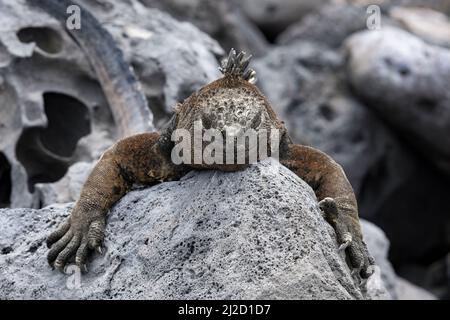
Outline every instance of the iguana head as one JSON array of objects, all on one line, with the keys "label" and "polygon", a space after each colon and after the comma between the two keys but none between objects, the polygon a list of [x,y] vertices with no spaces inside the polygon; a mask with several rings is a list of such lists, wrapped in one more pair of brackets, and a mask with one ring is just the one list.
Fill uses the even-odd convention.
[{"label": "iguana head", "polygon": [[[221,135],[225,143],[234,140],[236,144],[247,139],[247,145],[242,146],[246,152],[254,152],[249,144],[250,136],[255,136],[259,143],[267,143],[270,151],[270,143],[262,135],[270,136],[271,130],[280,130],[283,126],[276,116],[267,100],[254,84],[256,80],[254,70],[248,68],[251,57],[242,52],[238,53],[233,48],[227,58],[224,59],[219,70],[223,73],[223,77],[205,86],[185,100],[177,109],[177,128],[189,130],[194,138],[194,131],[198,132],[200,127],[202,132],[201,137],[207,132],[213,130]],[[202,141],[203,150],[211,141]]]}]

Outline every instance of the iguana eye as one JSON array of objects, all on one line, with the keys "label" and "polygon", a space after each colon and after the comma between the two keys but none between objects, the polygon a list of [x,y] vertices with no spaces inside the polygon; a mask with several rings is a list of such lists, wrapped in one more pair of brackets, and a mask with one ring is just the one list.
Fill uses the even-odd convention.
[{"label": "iguana eye", "polygon": [[216,117],[211,114],[202,114],[202,124],[204,129],[211,129],[216,119],[215,119]]},{"label": "iguana eye", "polygon": [[262,117],[262,113],[260,110],[254,117],[252,120],[251,125],[250,123],[250,128],[254,128],[255,129],[259,127],[261,123]]}]

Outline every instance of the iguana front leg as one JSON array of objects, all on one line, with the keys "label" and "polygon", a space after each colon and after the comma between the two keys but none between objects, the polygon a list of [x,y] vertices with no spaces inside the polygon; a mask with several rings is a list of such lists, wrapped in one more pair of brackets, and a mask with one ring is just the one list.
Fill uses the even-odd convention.
[{"label": "iguana front leg", "polygon": [[145,133],[129,137],[120,141],[103,154],[84,185],[79,199],[76,203],[71,214],[63,224],[47,238],[47,245],[51,248],[48,254],[48,262],[62,271],[70,258],[75,256],[75,263],[86,271],[86,260],[89,249],[97,249],[100,253],[104,235],[107,213],[114,203],[127,193],[134,183],[145,184],[151,184],[179,178],[185,173],[182,167],[173,165],[167,152],[162,137],[157,133]]},{"label": "iguana front leg", "polygon": [[342,168],[330,157],[324,153],[310,147],[292,144],[289,144],[280,156],[281,163],[299,176],[312,187],[316,195],[326,220],[332,225],[335,230],[338,242],[340,245],[340,250],[346,250],[347,255],[354,274],[358,274],[363,279],[368,278],[373,272],[374,261],[368,251],[362,235],[358,214],[357,202],[352,188]]}]

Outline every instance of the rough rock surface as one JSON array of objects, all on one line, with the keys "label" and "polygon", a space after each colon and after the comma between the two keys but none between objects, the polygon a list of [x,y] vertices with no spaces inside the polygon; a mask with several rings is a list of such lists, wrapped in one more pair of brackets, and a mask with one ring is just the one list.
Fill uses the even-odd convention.
[{"label": "rough rock surface", "polygon": [[376,262],[376,264],[380,269],[381,278],[384,284],[384,286],[388,291],[393,299],[397,299],[398,297],[396,285],[397,277],[393,268],[391,264],[388,259],[388,253],[390,244],[384,232],[378,227],[374,224],[368,221],[361,219],[361,225],[365,240],[369,250],[373,256]]},{"label": "rough rock surface", "polygon": [[446,13],[450,14],[450,0],[334,0],[335,2],[340,3],[344,3],[362,5],[366,6],[373,5],[378,5],[383,11],[387,11],[391,8],[396,6],[413,7],[425,7],[440,11]]},{"label": "rough rock surface", "polygon": [[[7,198],[8,206],[34,206],[33,185],[38,182],[55,181],[62,177],[71,162],[77,161],[77,143],[83,137],[92,140],[103,140],[107,145],[115,133],[112,117],[100,88],[96,82],[92,80],[92,73],[82,53],[68,35],[61,31],[60,25],[45,15],[30,9],[21,1],[12,1],[6,0],[0,2],[0,87],[0,152],[5,160],[0,166],[9,168],[4,176],[10,176],[11,186],[8,191],[0,187],[0,192]],[[93,148],[83,153],[89,157]],[[94,144],[96,148],[102,144]],[[0,184],[4,185],[3,178]],[[71,125],[66,125],[69,120]]]},{"label": "rough rock surface", "polygon": [[[33,190],[35,184],[58,181],[65,174],[70,165],[78,161],[91,162],[117,139],[113,118],[100,88],[84,54],[56,21],[44,13],[27,7],[22,0],[2,0],[0,4],[0,92],[0,184],[9,187],[0,189],[0,206],[25,207],[35,207],[40,204]],[[134,68],[153,112],[156,127],[160,127],[168,118],[176,102],[184,99],[201,86],[219,77],[217,56],[222,54],[222,50],[215,40],[188,23],[181,23],[155,9],[148,9],[135,0],[110,2],[102,1],[81,1],[99,20],[113,36],[124,51],[126,59]]]},{"label": "rough rock surface", "polygon": [[429,291],[429,292],[440,299],[447,300],[450,298],[450,267],[450,252],[448,254],[435,258],[431,264],[425,264],[415,263],[405,264],[400,267],[397,267],[397,273],[402,275],[402,278],[408,281],[404,285],[403,289],[405,294],[408,294],[407,289],[410,282],[419,287]]},{"label": "rough rock surface", "polygon": [[436,300],[437,297],[422,288],[421,288],[402,278],[398,277],[396,280],[396,288],[397,296],[399,300]]},{"label": "rough rock surface", "polygon": [[[342,165],[357,195],[364,193],[375,193],[376,197],[367,199],[367,207],[377,209],[377,202],[381,202],[397,187],[399,174],[406,171],[409,175],[408,165],[403,165],[404,159],[400,145],[385,126],[372,111],[353,97],[347,87],[344,73],[345,65],[342,55],[319,44],[308,42],[298,42],[272,50],[265,58],[256,61],[255,66],[259,79],[259,86],[268,97],[280,117],[285,120],[290,135],[295,142],[313,146],[329,154]],[[372,191],[373,186],[367,184],[370,176],[378,175],[380,179],[384,179],[384,187]],[[386,175],[372,172],[379,166],[387,166]],[[359,204],[365,212],[365,200]],[[397,175],[390,174],[397,171]]]},{"label": "rough rock surface", "polygon": [[[369,9],[368,5],[377,4],[372,2],[369,4],[362,5],[354,4],[336,4],[321,7],[318,11],[312,12],[299,21],[291,25],[277,37],[276,42],[282,44],[288,44],[297,41],[314,41],[328,46],[332,48],[339,48],[348,36],[359,31],[367,30],[371,21],[369,18],[375,13]],[[380,28],[391,27],[396,27],[405,29],[415,34],[422,39],[433,44],[449,47],[450,43],[449,18],[443,13],[427,8],[391,7],[391,5],[384,7],[381,4],[380,15]]]},{"label": "rough rock surface", "polygon": [[80,3],[90,10],[103,25],[113,36],[124,53],[127,60],[134,68],[143,88],[142,88],[149,100],[149,105],[154,114],[162,112],[171,113],[174,106],[202,86],[220,77],[217,58],[223,55],[224,51],[216,41],[188,22],[179,22],[166,13],[146,7],[136,0],[122,0],[111,2],[81,0]]},{"label": "rough rock surface", "polygon": [[356,92],[389,123],[398,130],[409,143],[418,149],[437,166],[446,172],[450,174],[450,92],[447,87],[450,82],[450,50],[430,45],[418,38],[404,31],[394,28],[384,28],[377,32],[364,31],[351,36],[346,44],[348,56],[348,67],[349,79]]},{"label": "rough rock surface", "polygon": [[[285,120],[290,134],[295,142],[311,145],[330,154],[335,160],[343,166],[357,196],[361,216],[373,222],[383,230],[391,241],[391,261],[398,267],[405,263],[433,263],[433,257],[445,257],[450,247],[448,233],[450,202],[442,201],[450,191],[450,184],[447,177],[430,165],[423,165],[428,162],[399,139],[394,128],[389,128],[372,108],[357,99],[347,87],[346,67],[345,60],[340,53],[315,43],[307,42],[295,42],[286,46],[275,48],[266,57],[256,60],[254,66],[259,79],[259,85],[277,111],[278,115]],[[422,239],[412,246],[411,239]],[[401,101],[406,104],[409,98]]]},{"label": "rough rock surface", "polygon": [[301,1],[295,0],[249,0],[245,1],[237,1],[246,15],[260,28],[269,39],[275,39],[276,36],[290,25],[301,19],[309,13],[314,11],[330,3],[330,0],[316,1],[318,0],[305,0]]},{"label": "rough rock surface", "polygon": [[401,300],[437,300],[437,296],[423,288],[414,284],[407,280],[397,276],[388,258],[390,243],[385,234],[381,229],[374,224],[361,218],[361,223],[363,234],[369,250],[373,256],[380,271],[381,279],[385,288],[387,289],[392,299]]},{"label": "rough rock surface", "polygon": [[[381,205],[371,219],[385,231],[392,242],[391,261],[402,276],[431,290],[440,297],[448,297],[448,274],[440,267],[450,249],[450,241],[449,234],[450,218],[448,214],[450,206],[446,198],[450,191],[450,92],[447,87],[450,82],[450,50],[428,44],[410,33],[394,28],[385,28],[377,32],[361,32],[350,37],[346,45],[348,57],[348,78],[355,91],[367,105],[371,107],[403,139],[405,147],[410,147],[411,151],[403,163],[402,168],[410,167],[400,175],[396,172],[392,173],[402,181],[395,192]],[[421,239],[416,245],[411,246],[411,239]],[[380,167],[380,174],[386,171],[384,167]]]},{"label": "rough rock surface", "polygon": [[224,0],[217,0],[213,1],[207,0],[193,0],[189,1],[181,0],[140,0],[146,7],[156,8],[168,13],[179,21],[188,21],[218,41],[224,49],[228,50],[234,48],[249,52],[254,56],[262,56],[268,51],[269,45],[263,34],[246,16],[234,1]]},{"label": "rough rock surface", "polygon": [[147,298],[172,299],[176,298],[281,299],[341,299],[388,298],[378,273],[369,278],[367,291],[364,295],[353,281],[343,256],[338,255],[334,231],[322,218],[313,192],[303,181],[272,158],[241,172],[223,173],[214,171],[192,172],[178,182],[163,183],[151,188],[131,192],[114,207],[109,216],[106,241],[106,253],[90,263],[90,273],[81,277],[81,288],[76,289],[77,279],[75,269],[69,267],[70,277],[51,270],[46,263],[44,238],[69,211],[72,205],[51,206],[40,210],[22,209],[0,209],[0,298]]},{"label": "rough rock surface", "polygon": [[402,278],[397,276],[388,258],[388,254],[390,243],[385,234],[381,229],[371,222],[361,219],[361,223],[363,234],[369,250],[373,256],[380,271],[381,278],[385,287],[393,299],[402,300],[434,300],[438,298],[431,293],[424,289]]},{"label": "rough rock surface", "polygon": [[428,42],[439,46],[450,47],[450,20],[448,16],[441,12],[427,8],[413,7],[415,8],[395,7],[389,11],[390,16],[397,21],[407,30]]},{"label": "rough rock surface", "polygon": [[[355,32],[367,28],[367,21],[366,7],[354,5],[332,5],[325,6],[316,12],[312,12],[299,21],[291,25],[277,38],[277,42],[281,44],[287,44],[296,41],[314,41],[335,48],[340,46],[346,37]],[[386,22],[383,18],[383,24]]]},{"label": "rough rock surface", "polygon": [[58,181],[53,183],[36,184],[36,187],[41,204],[40,207],[45,207],[57,203],[67,203],[76,201],[79,197],[83,186],[94,166],[95,162],[87,163],[89,162],[77,162],[69,168],[65,176]]}]

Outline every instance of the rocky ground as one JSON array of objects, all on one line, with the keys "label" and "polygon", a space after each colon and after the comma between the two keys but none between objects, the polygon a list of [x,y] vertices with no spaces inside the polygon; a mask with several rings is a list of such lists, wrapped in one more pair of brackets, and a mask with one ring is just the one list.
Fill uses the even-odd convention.
[{"label": "rocky ground", "polygon": [[[211,171],[191,173],[176,182],[163,183],[154,187],[131,192],[118,203],[109,215],[105,253],[89,264],[90,273],[80,279],[80,288],[75,288],[74,266],[67,269],[69,277],[52,270],[47,264],[44,240],[49,230],[70,213],[71,204],[50,206],[40,210],[16,209],[0,211],[0,224],[8,229],[0,235],[0,245],[5,252],[0,256],[0,297],[37,299],[56,298],[75,298],[226,299],[384,299],[389,297],[379,271],[368,280],[367,287],[360,288],[357,280],[352,279],[344,257],[339,255],[334,231],[323,219],[312,189],[293,173],[272,158],[241,172],[225,173]],[[381,266],[386,270],[386,251],[376,254]],[[382,238],[373,229],[366,233],[374,243]],[[366,225],[368,229],[377,227]]]},{"label": "rocky ground", "polygon": [[[81,1],[114,37],[138,76],[158,128],[169,118],[176,103],[219,76],[217,68],[221,56],[232,47],[253,53],[259,86],[284,121],[296,142],[314,146],[328,153],[344,167],[357,195],[361,216],[376,225],[363,223],[370,250],[376,257],[384,287],[392,298],[450,298],[450,205],[446,198],[450,191],[450,33],[450,0],[423,1],[419,0],[368,1],[362,0],[294,1],[232,1],[126,0],[114,1]],[[27,7],[22,0],[0,0],[0,169],[0,207],[45,209],[8,209],[0,211],[0,290],[17,289],[7,297],[55,297],[65,278],[49,271],[43,260],[45,249],[41,244],[47,229],[68,212],[70,205],[54,206],[74,201],[93,163],[118,137],[110,110],[96,78],[83,53],[57,22],[43,13]],[[94,273],[86,278],[87,290],[61,293],[58,297],[143,297],[209,295],[204,292],[171,292],[158,277],[180,277],[188,287],[202,283],[201,288],[214,291],[223,288],[210,296],[225,297],[232,292],[245,292],[256,298],[255,283],[239,288],[225,282],[226,274],[218,272],[215,280],[207,272],[199,278],[195,262],[177,262],[171,252],[166,252],[166,262],[158,259],[153,248],[138,239],[124,243],[125,232],[119,232],[119,227],[173,249],[182,237],[202,237],[201,228],[178,230],[179,234],[165,239],[149,236],[169,231],[152,229],[154,220],[177,216],[186,229],[199,219],[201,213],[188,217],[177,211],[178,206],[164,207],[155,197],[165,192],[181,197],[189,180],[198,186],[208,181],[214,184],[219,177],[205,173],[177,184],[168,184],[131,193],[113,211],[108,253],[92,266]],[[257,284],[271,297],[358,298],[365,296],[351,282],[341,258],[331,253],[323,256],[312,251],[304,256],[310,267],[294,264],[286,275],[291,277],[289,289],[277,284],[281,279],[276,266]],[[305,206],[296,213],[299,223],[313,223],[328,240],[319,248],[333,251],[332,232],[317,222],[316,211]],[[380,30],[367,30],[367,8],[373,1],[380,5]],[[301,291],[296,274],[301,266],[307,284],[327,283],[331,292]],[[144,280],[159,285],[157,290],[145,286],[132,292],[127,277],[138,269]],[[253,257],[242,264],[237,263],[244,252],[236,250],[230,261],[235,261],[236,277],[247,279]],[[223,244],[217,241],[211,244],[210,266],[221,270],[214,254],[221,254]],[[270,209],[276,217],[283,214],[281,199],[271,199]],[[297,181],[303,205],[312,201],[302,183]],[[231,212],[215,206],[213,212],[228,222]],[[132,211],[135,223],[117,220],[124,211]],[[239,177],[253,184],[256,170]],[[190,199],[185,205],[198,206],[206,193],[198,199]],[[237,206],[238,212],[253,221],[247,209]],[[167,262],[180,267],[164,274]],[[315,239],[314,231],[304,231],[305,239]],[[158,265],[158,272],[150,272],[146,264]],[[339,275],[328,270],[330,264],[338,266]],[[314,273],[310,265],[320,265],[320,274]],[[278,263],[288,259],[271,253]],[[239,225],[239,233],[252,232]],[[209,211],[200,212],[216,221]],[[136,225],[147,225],[147,230],[139,230]],[[232,234],[237,244],[244,240]],[[271,175],[273,167],[263,166]],[[58,278],[49,286],[50,277]],[[175,221],[167,219],[167,228]],[[26,283],[37,284],[27,289]]]}]

